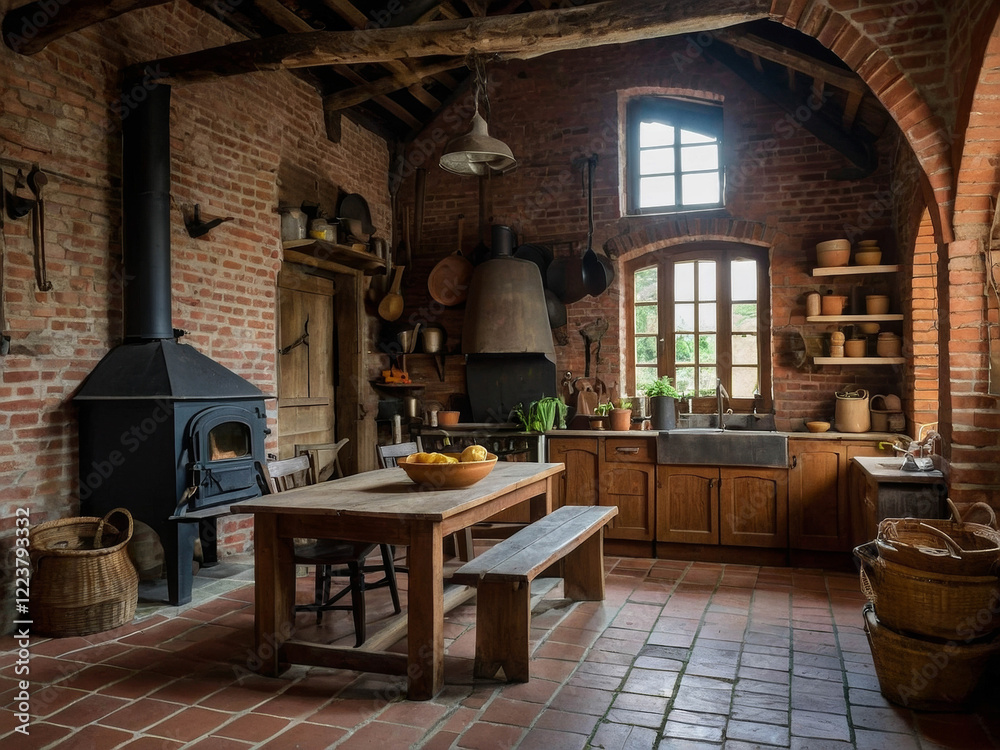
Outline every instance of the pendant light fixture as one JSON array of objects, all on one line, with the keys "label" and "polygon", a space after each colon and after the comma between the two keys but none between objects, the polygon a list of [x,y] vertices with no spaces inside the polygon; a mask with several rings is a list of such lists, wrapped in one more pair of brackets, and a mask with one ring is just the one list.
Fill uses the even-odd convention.
[{"label": "pendant light fixture", "polygon": [[448,142],[438,164],[443,169],[456,175],[482,176],[492,173],[503,173],[516,167],[516,161],[509,146],[488,134],[486,121],[479,111],[481,99],[488,114],[489,104],[486,89],[485,63],[478,54],[472,52],[469,66],[475,76],[474,111],[471,130],[465,134],[457,137]]}]

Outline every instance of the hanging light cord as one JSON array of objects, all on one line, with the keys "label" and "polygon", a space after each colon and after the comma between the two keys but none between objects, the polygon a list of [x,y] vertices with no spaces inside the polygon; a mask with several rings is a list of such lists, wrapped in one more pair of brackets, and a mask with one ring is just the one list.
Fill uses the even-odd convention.
[{"label": "hanging light cord", "polygon": [[470,70],[474,77],[474,107],[478,113],[480,105],[482,101],[484,118],[489,121],[491,116],[489,99],[486,84],[486,62],[485,57],[473,50],[466,56],[466,65]]}]

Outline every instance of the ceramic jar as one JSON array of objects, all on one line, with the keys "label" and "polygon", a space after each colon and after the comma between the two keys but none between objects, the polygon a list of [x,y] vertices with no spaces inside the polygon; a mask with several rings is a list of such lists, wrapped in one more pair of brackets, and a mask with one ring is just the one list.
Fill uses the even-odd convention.
[{"label": "ceramic jar", "polygon": [[821,295],[817,292],[809,292],[806,297],[806,313],[807,317],[813,317],[821,315]]},{"label": "ceramic jar", "polygon": [[897,357],[901,355],[902,345],[902,340],[900,336],[890,332],[879,333],[876,345],[876,350],[878,355],[884,357]]},{"label": "ceramic jar", "polygon": [[843,295],[830,295],[823,296],[821,303],[822,314],[828,316],[841,315],[847,300],[847,297]]}]

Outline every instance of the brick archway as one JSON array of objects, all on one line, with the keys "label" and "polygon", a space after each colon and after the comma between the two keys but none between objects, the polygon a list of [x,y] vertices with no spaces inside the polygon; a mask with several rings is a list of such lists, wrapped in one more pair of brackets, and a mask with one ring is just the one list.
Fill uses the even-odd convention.
[{"label": "brick archway", "polygon": [[785,236],[782,232],[761,222],[730,218],[690,219],[681,217],[628,228],[605,242],[604,247],[608,254],[624,261],[633,257],[673,245],[697,241],[712,241],[733,242],[766,247],[772,247]]}]

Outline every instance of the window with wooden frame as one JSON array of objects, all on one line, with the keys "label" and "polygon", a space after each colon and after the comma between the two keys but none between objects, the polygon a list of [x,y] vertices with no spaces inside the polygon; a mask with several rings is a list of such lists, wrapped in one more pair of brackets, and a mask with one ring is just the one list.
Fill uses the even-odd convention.
[{"label": "window with wooden frame", "polygon": [[668,375],[684,398],[691,398],[695,411],[715,411],[716,383],[720,380],[731,396],[730,408],[738,412],[771,409],[771,359],[768,256],[766,249],[726,243],[700,242],[664,249],[627,262],[626,273],[629,388],[638,393],[661,375]]},{"label": "window with wooden frame", "polygon": [[627,154],[628,214],[659,213],[720,207],[724,204],[724,166],[722,162],[723,112],[721,104],[695,102],[673,98],[644,96],[630,100],[627,112]]}]

